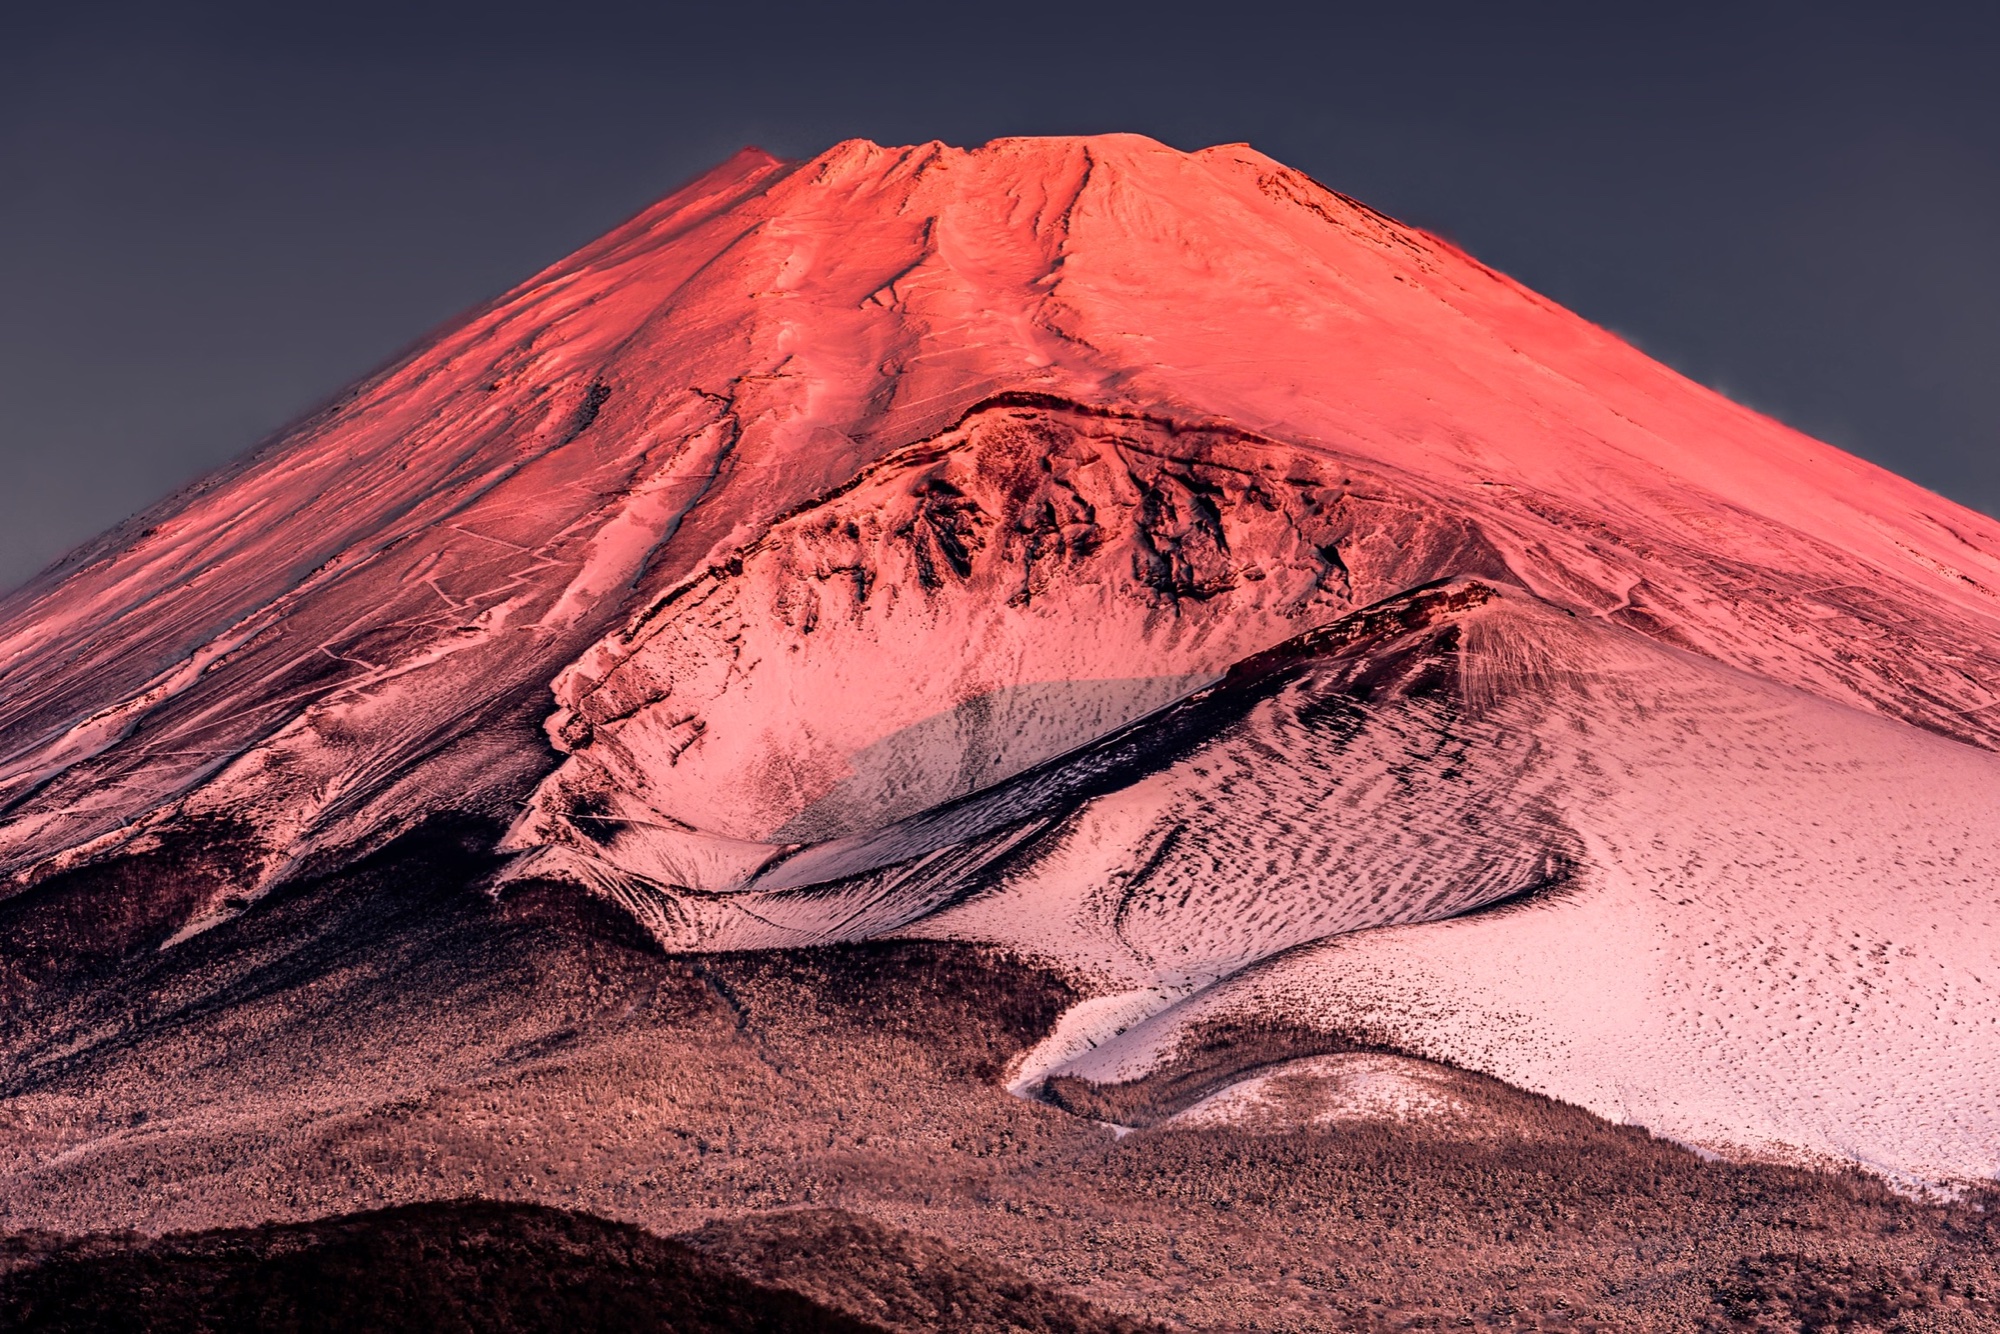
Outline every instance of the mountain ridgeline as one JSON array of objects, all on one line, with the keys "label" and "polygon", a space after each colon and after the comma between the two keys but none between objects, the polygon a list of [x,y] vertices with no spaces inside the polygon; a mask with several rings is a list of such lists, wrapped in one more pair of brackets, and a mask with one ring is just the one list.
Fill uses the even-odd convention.
[{"label": "mountain ridgeline", "polygon": [[[1418,1135],[1425,1167],[1534,1146],[1679,1142],[1735,1165],[1647,1166],[1642,1194],[1708,1173],[1867,1169],[1904,1189],[1978,1194],[2000,1169],[2000,573],[2000,525],[1700,388],[1460,252],[1237,144],[1188,153],[1117,135],[891,148],[851,141],[798,164],[748,150],[364,380],[269,445],[85,547],[0,603],[0,1223],[65,1233],[237,1226],[484,1193],[605,1213],[685,1235],[794,1207],[847,1209],[998,1254],[1037,1282],[1109,1302],[1088,1320],[1241,1320],[1245,1307],[1121,1269],[1093,1227],[1149,1211],[1111,1197],[1223,1140],[1294,1155],[1328,1135]],[[1943,1249],[1867,1259],[1941,1321],[1984,1318],[1952,1218],[1909,1225]],[[1721,1285],[1863,1263],[1771,1240],[1728,1279],[1687,1272],[1658,1329],[1736,1318]],[[796,1277],[726,1298],[890,1328],[905,1317]],[[1307,1328],[1333,1294],[1386,1329],[1403,1317],[1325,1275],[1270,1298]],[[1019,1195],[1058,1164],[1090,1199],[1026,1221]],[[643,1283],[678,1293],[707,1260],[681,1249],[645,1259]],[[1507,1303],[1505,1244],[1466,1310]]]}]

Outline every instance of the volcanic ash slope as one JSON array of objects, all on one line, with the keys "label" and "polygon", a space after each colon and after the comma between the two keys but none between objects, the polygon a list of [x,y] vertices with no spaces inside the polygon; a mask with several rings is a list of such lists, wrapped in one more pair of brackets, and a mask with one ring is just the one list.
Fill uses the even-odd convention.
[{"label": "volcanic ash slope", "polygon": [[12,1024],[33,1026],[38,1002],[255,915],[269,891],[338,870],[427,824],[492,827],[496,893],[530,882],[611,899],[674,950],[757,948],[906,932],[997,942],[1063,963],[1096,990],[1017,1077],[1059,1099],[1173,1113],[1182,1094],[1211,1096],[1266,1049],[1385,1047],[1464,1064],[1699,1143],[1852,1159],[1924,1179],[1994,1174],[1993,755],[2000,733],[2000,527],[1720,398],[1464,256],[1239,145],[1183,154],[1133,135],[891,149],[847,142],[804,164],[746,152],[382,370],[272,444],[85,548],[0,604],[0,992]]}]

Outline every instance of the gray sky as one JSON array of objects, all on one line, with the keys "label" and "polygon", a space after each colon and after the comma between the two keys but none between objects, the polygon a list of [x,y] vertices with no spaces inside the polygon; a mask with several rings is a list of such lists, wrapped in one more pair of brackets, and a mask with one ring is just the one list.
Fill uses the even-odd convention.
[{"label": "gray sky", "polygon": [[1436,230],[1696,378],[1975,507],[2000,510],[2000,23],[1970,6],[1580,5],[1269,6],[507,4],[95,5],[82,1],[9,16],[0,68],[0,587],[250,445],[441,322],[576,247],[746,142],[796,157],[848,136],[975,143],[998,135],[1138,130],[1184,148],[1243,139],[1384,210]]}]

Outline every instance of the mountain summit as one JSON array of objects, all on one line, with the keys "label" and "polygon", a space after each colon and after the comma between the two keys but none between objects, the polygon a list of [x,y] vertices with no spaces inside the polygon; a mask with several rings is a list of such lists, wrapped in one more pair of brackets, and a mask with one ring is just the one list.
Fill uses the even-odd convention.
[{"label": "mountain summit", "polygon": [[[1351,1055],[1475,1070],[1713,1150],[1865,1163],[1906,1178],[1952,1182],[2000,1173],[2000,975],[1991,964],[2000,886],[2000,525],[1709,392],[1460,252],[1238,144],[1188,153],[1122,135],[893,148],[848,141],[803,164],[747,150],[364,381],[261,450],[82,549],[0,604],[0,990],[18,1028],[83,987],[256,927],[284,890],[348,872],[425,829],[475,830],[481,892],[609,902],[666,951],[701,954],[895,938],[997,946],[1072,978],[1077,1003],[1006,1075],[1018,1092],[1126,1126],[1215,1115],[1271,1062]],[[1216,1058],[1250,1028],[1291,1045]]]}]

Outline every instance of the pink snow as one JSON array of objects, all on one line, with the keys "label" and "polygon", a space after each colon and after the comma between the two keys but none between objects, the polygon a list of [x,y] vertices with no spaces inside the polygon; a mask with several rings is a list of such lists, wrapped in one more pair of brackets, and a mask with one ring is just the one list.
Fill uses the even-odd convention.
[{"label": "pink snow", "polygon": [[[270,446],[131,521],[0,603],[0,871],[18,885],[211,819],[248,832],[256,889],[333,864],[445,810],[509,821],[520,863],[641,904],[685,901],[687,944],[750,938],[732,902],[774,854],[822,844],[821,865],[862,865],[878,829],[1042,762],[1207,682],[1247,655],[1421,580],[1476,572],[1515,585],[1618,643],[1650,641],[1652,709],[1700,681],[1734,701],[1666,734],[1605,713],[1622,779],[1596,804],[1589,894],[1515,915],[1293,939],[1303,927],[1160,972],[1037,907],[1009,921],[996,900],[936,929],[1017,943],[1094,970],[1146,1010],[1251,995],[1323,1016],[1400,1014],[1417,1049],[1707,1143],[1780,1144],[1926,1176],[1993,1174],[2000,987],[1991,959],[1993,750],[2000,747],[2000,525],[1705,390],[1434,237],[1391,221],[1240,144],[1183,153],[1134,135],[889,148],[849,141],[801,164],[748,150],[384,368]],[[1199,594],[1162,611],[1132,581],[1137,481],[1207,469],[1196,481],[1229,501]],[[1029,588],[1003,567],[1043,473],[1108,517],[1047,584]],[[991,523],[933,588],[904,525],[946,523],[959,496]],[[1083,895],[1129,853],[1109,802],[1050,904]],[[1350,507],[1344,584],[1301,541],[1329,496]],[[202,908],[184,929],[208,929],[242,909],[241,893]],[[1134,1039],[1102,1048],[1136,1070],[1159,1053]],[[831,935],[807,921],[766,937]]]}]

